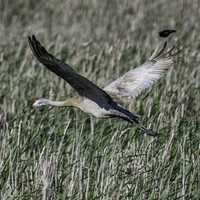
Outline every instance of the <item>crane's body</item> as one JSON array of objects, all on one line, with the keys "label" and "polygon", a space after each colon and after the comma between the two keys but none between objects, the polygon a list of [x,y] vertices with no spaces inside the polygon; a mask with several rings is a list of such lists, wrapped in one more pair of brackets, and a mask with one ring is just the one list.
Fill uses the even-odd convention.
[{"label": "crane's body", "polygon": [[87,98],[81,97],[78,97],[74,98],[70,98],[64,101],[53,101],[48,99],[42,98],[37,99],[33,105],[34,107],[38,107],[46,105],[52,106],[63,107],[61,106],[68,107],[74,107],[78,108],[84,112],[88,114],[92,115],[97,118],[121,118],[125,120],[130,122],[134,122],[138,123],[139,116],[125,109],[119,105],[117,103],[113,102],[109,105],[107,109],[104,108],[100,106],[94,101],[91,100]]},{"label": "crane's body", "polygon": [[34,36],[28,38],[31,49],[36,58],[51,71],[58,75],[70,84],[78,93],[79,97],[68,98],[67,100],[63,101],[53,101],[48,99],[42,98],[35,101],[34,106],[37,107],[46,105],[57,106],[75,107],[78,108],[84,112],[92,115],[97,118],[120,118],[127,121],[131,123],[136,123],[139,128],[149,135],[153,135],[152,129],[148,129],[141,125],[139,121],[139,116],[123,107],[118,103],[118,99],[123,98],[133,99],[134,98],[141,93],[141,91],[152,85],[154,81],[158,80],[165,71],[170,68],[173,64],[172,57],[167,55],[170,51],[163,53],[166,46],[166,42],[161,50],[157,49],[154,52],[151,58],[145,63],[141,66],[128,72],[123,76],[116,80],[111,83],[103,89],[100,88],[96,85],[84,77],[74,71],[72,67],[58,59],[49,53],[47,51]]},{"label": "crane's body", "polygon": [[85,98],[83,98],[78,107],[84,112],[92,115],[97,118],[107,118],[111,112],[111,108],[108,110],[104,109],[106,108],[101,108],[97,103],[89,99]]}]

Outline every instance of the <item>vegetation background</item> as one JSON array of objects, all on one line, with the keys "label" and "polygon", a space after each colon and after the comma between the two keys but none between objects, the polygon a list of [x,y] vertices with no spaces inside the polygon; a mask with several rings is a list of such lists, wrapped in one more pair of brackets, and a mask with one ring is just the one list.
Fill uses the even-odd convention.
[{"label": "vegetation background", "polygon": [[[46,1],[16,0],[0,0],[0,199],[115,199],[200,199],[200,193],[200,48],[200,0],[161,0],[157,1],[151,0],[100,0],[52,0]],[[144,62],[154,50],[159,39],[157,32],[166,28],[173,28],[177,30],[178,45],[183,47],[183,51],[177,56],[175,67],[150,90],[143,93],[134,104],[132,109],[143,117],[144,124],[159,132],[159,137],[154,138],[142,134],[135,128],[119,120],[101,120],[91,121],[90,117],[78,110],[65,108],[53,108],[33,109],[31,100],[35,96],[56,99],[63,99],[73,94],[73,90],[62,80],[40,65],[32,55],[27,42],[27,35],[35,34],[53,54],[71,64],[79,72],[99,85],[104,86],[127,71]]]}]

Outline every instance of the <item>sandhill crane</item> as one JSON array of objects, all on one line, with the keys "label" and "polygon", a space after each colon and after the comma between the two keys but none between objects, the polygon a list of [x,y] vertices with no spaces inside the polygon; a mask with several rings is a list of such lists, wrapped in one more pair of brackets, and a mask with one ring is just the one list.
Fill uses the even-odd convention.
[{"label": "sandhill crane", "polygon": [[[92,115],[98,118],[120,118],[127,121],[131,123],[135,123],[142,131],[149,135],[155,135],[155,133],[150,129],[145,128],[139,121],[139,116],[123,107],[116,101],[113,99],[118,99],[125,98],[130,99],[134,98],[138,95],[145,89],[151,86],[155,81],[159,79],[166,70],[173,66],[172,49],[165,51],[167,43],[165,41],[163,48],[157,48],[149,59],[141,66],[129,71],[121,77],[111,83],[103,89],[100,88],[92,82],[75,72],[73,68],[55,57],[46,50],[36,38],[34,35],[32,37],[28,37],[29,44],[31,49],[33,53],[40,63],[59,76],[69,83],[78,93],[79,97],[68,98],[67,100],[63,101],[53,101],[45,98],[41,98],[35,101],[33,106],[38,107],[46,105],[55,106],[61,106],[74,107],[78,108],[84,112]],[[166,37],[166,33],[165,33],[163,37]],[[171,33],[169,31],[168,35]]]}]

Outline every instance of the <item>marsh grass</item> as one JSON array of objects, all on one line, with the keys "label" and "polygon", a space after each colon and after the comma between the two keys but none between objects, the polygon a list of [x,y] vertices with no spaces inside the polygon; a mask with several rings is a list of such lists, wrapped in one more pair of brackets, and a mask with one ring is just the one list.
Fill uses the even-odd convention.
[{"label": "marsh grass", "polygon": [[[199,20],[199,1],[143,1],[98,1],[94,0],[78,1],[40,1],[36,3],[20,0],[13,2],[9,0],[0,0],[0,144],[0,199],[139,199],[199,199],[200,193],[200,132],[200,72],[199,35],[200,31]],[[95,120],[75,109],[53,108],[34,109],[32,105],[34,96],[42,96],[54,99],[63,99],[74,94],[73,90],[64,82],[39,64],[32,55],[26,39],[27,35],[35,33],[51,52],[74,66],[76,70],[102,87],[125,72],[145,61],[156,46],[158,40],[157,31],[167,27],[177,28],[178,46],[184,47],[182,52],[177,56],[175,66],[152,89],[145,92],[134,102],[132,110],[140,114],[145,125],[151,127],[159,133],[159,137],[154,138],[143,135],[140,131],[124,122],[117,120]]]}]

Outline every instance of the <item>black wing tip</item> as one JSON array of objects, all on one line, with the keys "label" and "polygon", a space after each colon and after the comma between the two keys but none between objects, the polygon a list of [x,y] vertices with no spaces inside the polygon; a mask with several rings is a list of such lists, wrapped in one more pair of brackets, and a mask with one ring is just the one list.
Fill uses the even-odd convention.
[{"label": "black wing tip", "polygon": [[171,34],[176,32],[176,30],[174,29],[167,29],[160,31],[159,34],[160,37],[165,38],[169,36]]},{"label": "black wing tip", "polygon": [[36,38],[34,34],[30,36],[28,36],[28,41],[31,46],[40,47],[42,47],[40,43]]},{"label": "black wing tip", "polygon": [[[34,35],[31,35],[31,36],[29,35],[27,38],[28,39],[28,43],[29,43],[30,47],[33,47],[35,42],[34,39],[36,37]],[[32,49],[32,48],[31,48]]]},{"label": "black wing tip", "polygon": [[32,39],[31,36],[29,36],[27,37],[29,45],[33,44],[32,43]]},{"label": "black wing tip", "polygon": [[39,44],[41,43],[37,40],[35,35],[33,33],[32,37],[32,41]]},{"label": "black wing tip", "polygon": [[41,62],[43,61],[44,63],[44,59],[49,58],[50,56],[50,55],[47,51],[36,38],[34,34],[30,36],[28,36],[28,41],[30,48],[37,59]]},{"label": "black wing tip", "polygon": [[28,38],[28,42],[31,44],[34,42],[38,41],[37,40],[34,34],[32,35],[30,35],[26,38]]},{"label": "black wing tip", "polygon": [[37,42],[35,36],[33,35],[29,36],[28,35],[28,40],[29,46],[31,50],[35,57],[39,59],[40,57],[39,45],[37,44],[40,42]]}]

